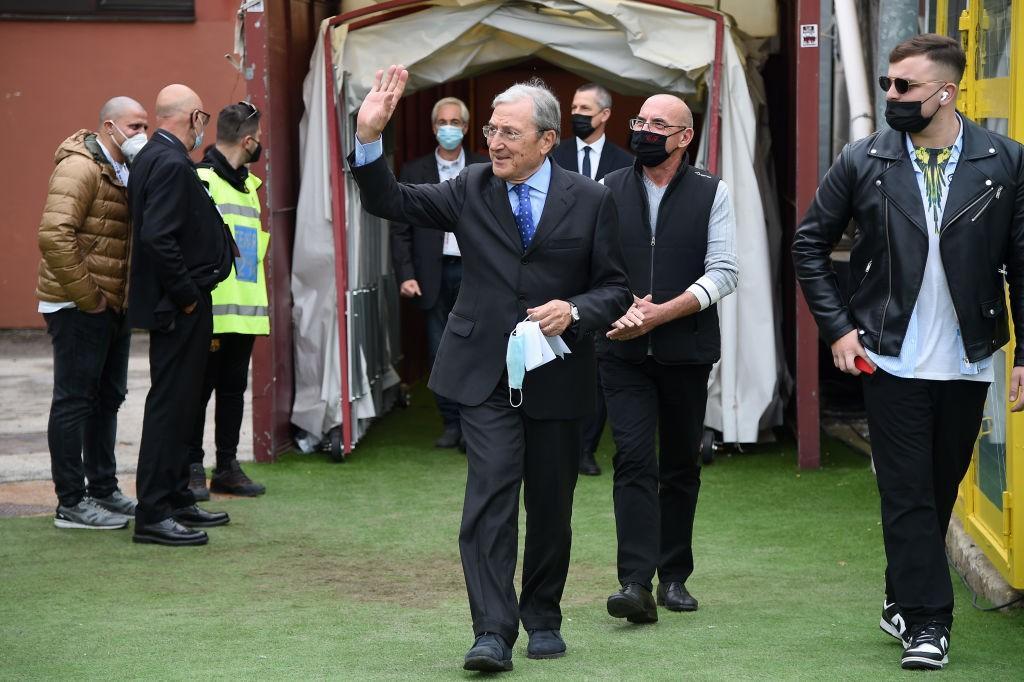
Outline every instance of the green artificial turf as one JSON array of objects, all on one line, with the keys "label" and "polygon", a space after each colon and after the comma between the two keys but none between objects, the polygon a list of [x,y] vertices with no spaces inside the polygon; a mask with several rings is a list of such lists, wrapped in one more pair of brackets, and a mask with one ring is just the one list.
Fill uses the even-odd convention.
[{"label": "green artificial turf", "polygon": [[[214,502],[204,506],[231,512],[231,525],[210,530],[211,544],[198,549],[132,545],[129,532],[57,531],[48,517],[0,519],[0,679],[456,679],[476,676],[461,670],[462,657],[473,640],[456,542],[466,470],[462,454],[431,448],[438,426],[431,400],[419,387],[414,406],[388,416],[373,427],[347,464],[331,464],[324,455],[289,455],[272,465],[247,465],[249,473],[269,488],[265,497]],[[698,613],[662,613],[657,625],[633,626],[607,616],[604,599],[616,588],[614,522],[611,503],[610,440],[606,434],[598,460],[606,472],[598,478],[581,477],[576,493],[573,558],[563,604],[567,657],[535,662],[525,658],[525,633],[516,645],[512,678],[621,680],[844,679],[872,680],[917,674],[899,670],[900,646],[879,630],[883,560],[877,495],[866,458],[828,441],[821,471],[798,473],[792,446],[762,446],[755,452],[724,457],[705,469],[695,533],[696,572],[687,585],[701,602]],[[984,613],[971,608],[968,594],[956,578],[957,606],[950,665],[940,675],[945,679],[1024,679],[1024,613]]]}]

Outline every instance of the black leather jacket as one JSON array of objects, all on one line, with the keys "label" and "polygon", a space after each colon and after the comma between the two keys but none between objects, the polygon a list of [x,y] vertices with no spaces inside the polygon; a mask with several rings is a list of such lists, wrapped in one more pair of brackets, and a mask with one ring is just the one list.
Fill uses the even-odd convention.
[{"label": "black leather jacket", "polygon": [[[899,355],[912,311],[919,295],[928,252],[927,224],[921,195],[903,134],[888,129],[846,146],[819,186],[811,206],[795,234],[792,247],[796,273],[809,306],[826,341],[831,343],[857,328],[864,347],[885,356]],[[950,184],[941,222],[940,252],[967,357],[972,363],[987,357],[1007,343],[1009,338],[1003,279],[1008,282],[1017,342],[1014,365],[1024,365],[1024,149],[1019,143],[984,129],[962,117],[964,128],[961,154]],[[852,285],[849,300],[843,300],[829,256],[851,219],[857,227],[850,259]]]}]

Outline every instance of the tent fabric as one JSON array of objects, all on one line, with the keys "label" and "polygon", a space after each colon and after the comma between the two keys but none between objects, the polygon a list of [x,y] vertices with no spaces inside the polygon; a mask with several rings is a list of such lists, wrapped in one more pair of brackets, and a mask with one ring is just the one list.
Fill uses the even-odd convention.
[{"label": "tent fabric", "polygon": [[[332,32],[336,86],[347,111],[354,111],[370,88],[377,68],[390,63],[404,64],[410,71],[409,91],[481,73],[534,56],[625,94],[675,93],[696,104],[710,79],[714,52],[715,22],[707,18],[642,3],[601,0],[506,2],[495,0],[459,0],[347,32],[340,27]],[[720,303],[724,354],[712,374],[706,424],[722,433],[724,442],[756,443],[760,429],[780,423],[778,392],[780,369],[766,213],[757,171],[765,158],[757,150],[758,121],[749,82],[762,88],[759,76],[736,47],[739,39],[727,21],[724,33],[721,114],[721,160],[719,173],[728,185],[736,220],[740,277],[737,292]],[[341,378],[328,372],[337,368],[337,344],[326,327],[336,326],[337,308],[333,300],[333,235],[330,228],[330,181],[326,161],[328,138],[323,92],[324,75],[323,44],[317,43],[306,84],[306,114],[303,119],[302,169],[293,278],[296,327],[296,397],[293,422],[313,434],[336,424]],[[346,177],[348,247],[360,243],[363,222],[355,189]],[[342,116],[344,149],[351,148],[351,120]],[[706,134],[695,158],[707,159]],[[315,249],[313,262],[302,260]]]}]

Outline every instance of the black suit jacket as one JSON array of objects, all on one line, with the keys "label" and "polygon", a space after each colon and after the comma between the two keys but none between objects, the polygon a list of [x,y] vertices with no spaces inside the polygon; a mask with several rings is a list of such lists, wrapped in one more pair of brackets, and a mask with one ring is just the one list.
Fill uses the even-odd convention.
[{"label": "black suit jacket", "polygon": [[[426,229],[406,223],[394,222],[391,227],[390,239],[392,260],[398,283],[411,279],[417,279],[422,295],[412,300],[424,311],[435,306],[440,288],[444,233],[437,230]],[[414,184],[440,183],[435,154],[431,153],[404,164],[400,176],[402,182]],[[465,165],[489,162],[488,157],[465,150]]]},{"label": "black suit jacket", "polygon": [[[608,173],[618,169],[632,166],[634,162],[633,156],[620,147],[614,144],[606,138],[594,180],[599,181]],[[576,137],[569,137],[561,141],[551,154],[552,158],[564,169],[579,173]]]},{"label": "black suit jacket", "polygon": [[167,329],[183,308],[193,303],[231,273],[234,242],[213,201],[203,185],[185,148],[179,139],[159,128],[133,161],[128,189],[133,234],[128,309],[129,324],[134,328]]},{"label": "black suit jacket", "polygon": [[511,208],[505,182],[494,175],[490,164],[469,165],[455,180],[429,185],[398,184],[383,157],[362,167],[354,167],[354,153],[348,159],[366,211],[383,218],[456,233],[463,256],[463,283],[453,311],[449,316],[428,385],[433,391],[465,405],[479,405],[493,393],[504,375],[507,340],[515,325],[526,318],[526,310],[554,299],[572,300],[580,311],[580,321],[574,330],[562,335],[573,352],[526,374],[523,391],[523,409],[528,416],[539,419],[577,419],[592,411],[595,398],[595,368],[593,332],[603,332],[632,304],[618,234],[617,211],[610,191],[596,182],[565,171],[553,163],[549,190],[533,241],[524,252]]}]

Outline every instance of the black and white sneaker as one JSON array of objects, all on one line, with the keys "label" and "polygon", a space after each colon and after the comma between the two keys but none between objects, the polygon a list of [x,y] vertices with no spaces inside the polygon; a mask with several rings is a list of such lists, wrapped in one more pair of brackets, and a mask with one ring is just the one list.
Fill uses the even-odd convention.
[{"label": "black and white sneaker", "polygon": [[948,655],[950,632],[948,627],[936,622],[930,622],[924,625],[913,628],[909,635],[908,642],[902,656],[901,665],[903,669],[913,669],[936,670],[942,669],[948,662]]},{"label": "black and white sneaker", "polygon": [[896,603],[883,600],[883,610],[879,625],[880,629],[884,632],[897,639],[906,647],[906,624],[902,616]]}]

